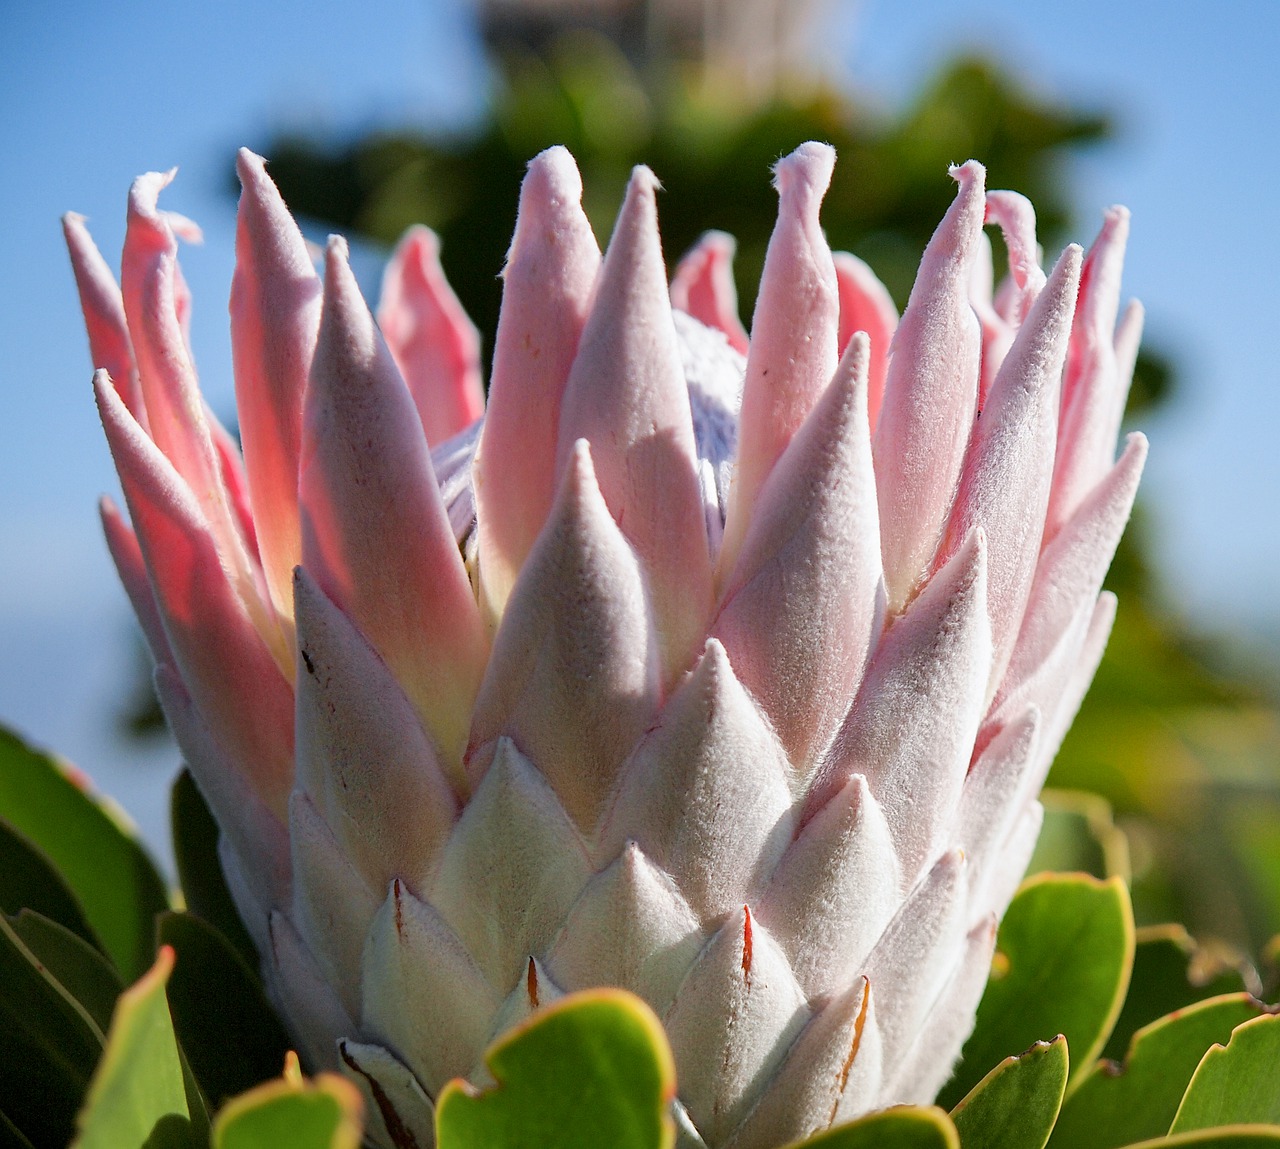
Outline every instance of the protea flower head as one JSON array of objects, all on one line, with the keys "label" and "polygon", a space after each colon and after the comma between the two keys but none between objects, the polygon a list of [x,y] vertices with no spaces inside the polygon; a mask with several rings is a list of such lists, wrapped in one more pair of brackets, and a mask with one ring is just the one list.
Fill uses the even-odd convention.
[{"label": "protea flower head", "polygon": [[[806,144],[776,165],[780,203],[749,339],[737,320],[727,236],[710,234],[666,279],[651,172],[636,169],[603,260],[580,205],[580,175],[560,147],[536,157],[523,184],[484,419],[476,334],[444,280],[429,231],[410,232],[388,266],[376,321],[360,295],[341,239],[328,241],[322,276],[257,156],[240,153],[241,198],[231,316],[243,457],[201,400],[186,335],[189,304],[175,250],[192,225],[156,207],[169,175],[143,175],[131,191],[120,289],[74,215],[65,222],[96,365],[95,392],[133,523],[104,503],[106,537],[156,658],[155,683],[184,756],[221,827],[220,860],[277,1004],[312,1063],[340,1067],[368,1091],[381,1144],[402,1128],[429,1142],[432,1098],[452,1076],[482,1074],[481,1051],[496,1033],[571,989],[616,984],[640,994],[661,1017],[675,1053],[682,1116],[708,1146],[769,1146],[888,1103],[929,1100],[951,1072],[987,977],[996,923],[1027,865],[1041,821],[1037,790],[1098,663],[1116,604],[1099,586],[1129,512],[1146,447],[1135,434],[1116,463],[1115,442],[1142,321],[1135,305],[1116,323],[1127,213],[1114,208],[1089,255],[1069,246],[1047,276],[1039,266],[1031,205],[1012,192],[987,192],[977,162],[953,169],[959,192],[929,244],[904,315],[861,262],[829,251],[817,217],[835,158],[829,146]],[[1011,270],[995,296],[984,222],[1003,229]]]}]

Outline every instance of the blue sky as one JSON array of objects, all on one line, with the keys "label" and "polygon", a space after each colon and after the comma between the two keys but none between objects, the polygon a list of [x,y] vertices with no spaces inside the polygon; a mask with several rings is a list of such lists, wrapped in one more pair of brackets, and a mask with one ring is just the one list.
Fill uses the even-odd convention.
[{"label": "blue sky", "polygon": [[[388,0],[356,6],[332,1],[122,3],[4,4],[0,15],[0,436],[0,718],[64,751],[118,792],[149,828],[164,801],[158,778],[172,766],[165,752],[123,771],[136,752],[111,743],[110,714],[130,676],[128,614],[99,536],[94,501],[116,486],[90,398],[88,357],[58,226],[60,212],[82,211],[109,260],[118,257],[128,182],[145,169],[181,167],[164,203],[203,224],[206,242],[183,256],[195,298],[194,349],[214,409],[229,410],[231,387],[225,306],[232,268],[234,202],[224,183],[236,145],[264,146],[281,126],[351,133],[370,126],[454,124],[477,109],[485,73],[460,0]],[[1280,452],[1275,441],[1280,425],[1280,225],[1272,202],[1280,181],[1280,5],[1273,0],[1177,6],[1145,0],[1053,4],[1011,0],[870,0],[839,7],[838,34],[827,41],[857,85],[891,108],[911,93],[931,67],[960,45],[996,53],[1039,90],[1111,111],[1120,122],[1118,139],[1076,165],[1074,186],[1082,239],[1089,239],[1106,204],[1126,202],[1135,213],[1126,284],[1148,307],[1149,329],[1183,366],[1185,391],[1177,409],[1148,428],[1153,444],[1147,486],[1174,599],[1205,624],[1275,635],[1280,617]]]}]

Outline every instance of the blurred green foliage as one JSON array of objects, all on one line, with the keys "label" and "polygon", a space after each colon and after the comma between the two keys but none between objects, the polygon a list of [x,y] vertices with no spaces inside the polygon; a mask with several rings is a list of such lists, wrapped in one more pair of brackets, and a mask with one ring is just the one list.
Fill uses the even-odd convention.
[{"label": "blurred green foliage", "polygon": [[[710,227],[729,231],[739,242],[735,270],[744,316],[748,318],[777,205],[765,175],[773,161],[807,138],[827,139],[841,156],[822,216],[831,245],[866,258],[903,306],[922,248],[953,196],[946,166],[976,156],[988,166],[990,186],[1018,189],[1036,204],[1041,241],[1051,254],[1066,240],[1071,217],[1070,156],[1107,136],[1107,118],[1037,96],[992,61],[963,56],[942,68],[899,115],[879,115],[870,104],[833,89],[761,106],[705,87],[673,70],[639,74],[607,40],[572,32],[541,55],[520,51],[497,60],[490,116],[471,134],[448,137],[378,135],[338,145],[322,139],[282,137],[270,149],[271,171],[291,209],[304,218],[390,245],[411,222],[426,222],[440,234],[446,274],[484,336],[492,339],[500,300],[500,271],[513,227],[519,186],[527,159],[554,142],[568,145],[583,172],[586,209],[601,240],[607,236],[631,166],[648,162],[665,184],[659,207],[669,263]],[[1182,919],[1198,934],[1223,937],[1256,953],[1280,927],[1280,722],[1274,693],[1245,673],[1221,670],[1232,658],[1200,642],[1163,606],[1159,577],[1150,569],[1147,521],[1139,508],[1108,580],[1122,604],[1106,658],[1050,778],[1053,785],[1093,791],[1110,801],[1133,846],[1133,892],[1138,923]],[[1147,350],[1139,360],[1128,417],[1147,419],[1175,394],[1176,373],[1162,356]],[[1091,235],[1088,223],[1071,237]],[[997,267],[1004,256],[995,235]]]}]

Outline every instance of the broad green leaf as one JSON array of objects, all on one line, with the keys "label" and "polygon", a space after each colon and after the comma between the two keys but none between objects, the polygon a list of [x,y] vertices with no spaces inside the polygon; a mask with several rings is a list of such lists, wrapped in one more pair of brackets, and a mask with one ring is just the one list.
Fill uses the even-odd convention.
[{"label": "broad green leaf", "polygon": [[1087,875],[1040,875],[1026,881],[1007,912],[998,934],[993,971],[979,1008],[974,1031],[965,1046],[961,1064],[937,1103],[953,1108],[993,1066],[1013,1052],[1062,1033],[1072,1052],[1068,1088],[1093,1062],[1117,1016],[1128,984],[1134,944],[1132,913],[1125,885],[1116,877],[1102,882]]},{"label": "broad green leaf", "polygon": [[960,1149],[961,1142],[954,1124],[944,1111],[935,1107],[923,1108],[900,1106],[870,1114],[853,1122],[816,1135],[802,1142],[795,1143],[790,1149],[871,1149]]},{"label": "broad green leaf", "polygon": [[78,1119],[79,1133],[71,1149],[132,1149],[147,1142],[155,1129],[165,1145],[180,1145],[189,1112],[180,1059],[165,995],[165,984],[173,969],[173,950],[162,946],[152,968],[120,996],[107,1038],[107,1047],[93,1077],[85,1106]]},{"label": "broad green leaf", "polygon": [[82,1006],[103,1033],[108,1029],[117,999],[124,986],[116,970],[103,956],[80,937],[58,923],[30,910],[24,910],[8,922],[15,933],[44,968],[46,976],[53,978]]},{"label": "broad green leaf", "polygon": [[1234,1030],[1226,1046],[1216,1045],[1209,1049],[1194,1072],[1170,1129],[1171,1134],[1229,1124],[1262,1123],[1280,1125],[1280,1015],[1266,1014],[1244,1022]]},{"label": "broad green leaf", "polygon": [[40,972],[39,961],[4,918],[0,915],[0,1032],[3,1036],[4,1056],[0,1060],[0,1109],[20,1132],[35,1145],[66,1145],[74,1131],[74,1120],[103,1049],[104,1035],[87,1012],[56,981]]},{"label": "broad green leaf", "polygon": [[89,796],[79,778],[50,757],[27,746],[11,732],[0,728],[0,815],[38,846],[54,865],[82,907],[86,920],[126,980],[139,978],[152,961],[154,915],[169,907],[165,886],[140,843]]},{"label": "broad green leaf", "polygon": [[1130,1145],[1125,1149],[1277,1149],[1280,1145],[1280,1127],[1269,1125],[1233,1125],[1213,1128],[1153,1139]]},{"label": "broad green leaf", "polygon": [[78,901],[45,853],[26,836],[0,818],[0,911],[13,916],[25,909],[31,909],[61,924],[93,945],[100,947],[101,943],[92,930]]},{"label": "broad green leaf", "polygon": [[238,915],[224,878],[217,852],[219,829],[189,771],[184,768],[176,777],[171,793],[170,810],[174,851],[179,878],[187,909],[216,928],[232,946],[257,978],[258,954]]},{"label": "broad green leaf", "polygon": [[1050,1042],[1038,1042],[1023,1054],[1008,1058],[989,1073],[952,1111],[951,1116],[959,1133],[963,1149],[1044,1149],[1062,1103],[1069,1071],[1069,1059],[1066,1039],[1060,1035]]},{"label": "broad green leaf", "polygon": [[661,1149],[670,1149],[675,1131],[667,1109],[675,1093],[674,1063],[661,1025],[646,1004],[624,990],[600,989],[570,995],[541,1010],[501,1038],[487,1051],[485,1061],[498,1087],[478,1092],[461,1079],[447,1083],[437,1100],[437,1149]]},{"label": "broad green leaf", "polygon": [[212,1133],[213,1149],[331,1149],[358,1149],[362,1134],[362,1103],[359,1093],[351,1083],[333,1074],[323,1073],[310,1082],[287,1076],[258,1086],[228,1103],[215,1118]]},{"label": "broad green leaf", "polygon": [[157,943],[171,945],[176,953],[176,964],[166,990],[175,1031],[202,1091],[215,1109],[228,1099],[275,1076],[288,1050],[288,1039],[266,999],[257,980],[218,931],[202,919],[186,913],[166,913],[157,920]]},{"label": "broad green leaf", "polygon": [[1125,1057],[1134,1034],[1142,1027],[1195,1002],[1247,990],[1242,966],[1225,955],[1200,948],[1184,927],[1176,923],[1138,928],[1136,932],[1136,946],[1130,987],[1119,1017],[1101,1055],[1117,1061]]},{"label": "broad green leaf", "polygon": [[1243,992],[1198,1003],[1138,1030],[1123,1066],[1106,1061],[1096,1063],[1067,1100],[1050,1139],[1050,1149],[1106,1149],[1161,1135],[1169,1129],[1187,1085],[1206,1050],[1215,1043],[1226,1041],[1236,1026],[1257,1015],[1262,1006]]},{"label": "broad green leaf", "polygon": [[1027,872],[1033,874],[1044,872],[1085,872],[1099,878],[1120,877],[1127,881],[1129,876],[1128,842],[1123,833],[1114,824],[1110,803],[1098,795],[1083,791],[1048,789],[1040,796],[1045,813],[1041,832]]}]

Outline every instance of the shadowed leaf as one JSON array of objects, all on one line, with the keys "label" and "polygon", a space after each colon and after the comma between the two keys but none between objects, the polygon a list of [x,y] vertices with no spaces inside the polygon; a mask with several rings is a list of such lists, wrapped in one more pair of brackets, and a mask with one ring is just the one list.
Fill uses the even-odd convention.
[{"label": "shadowed leaf", "polygon": [[90,926],[125,979],[138,978],[153,959],[153,916],[169,907],[165,885],[139,842],[120,827],[74,778],[51,757],[35,751],[10,732],[0,728],[0,815],[35,844],[48,857],[77,899]]},{"label": "shadowed leaf", "polygon": [[177,960],[166,990],[174,1027],[193,1072],[211,1106],[216,1108],[229,1098],[273,1077],[287,1052],[288,1042],[255,977],[213,926],[190,914],[171,913],[160,916],[157,928],[158,942],[173,947]]},{"label": "shadowed leaf", "polygon": [[171,793],[170,809],[173,844],[180,883],[188,909],[214,927],[232,946],[256,977],[258,957],[256,950],[236,911],[217,857],[218,827],[189,771],[184,768],[176,777]]}]

